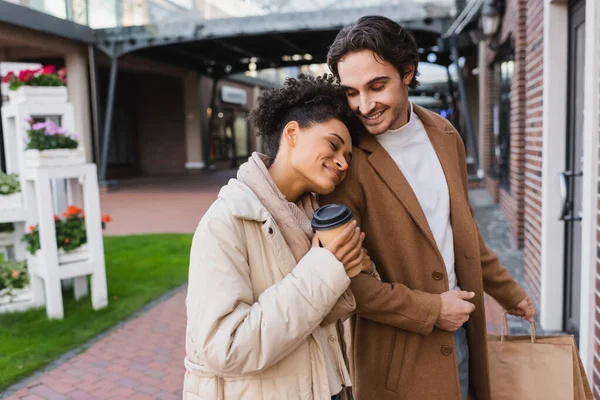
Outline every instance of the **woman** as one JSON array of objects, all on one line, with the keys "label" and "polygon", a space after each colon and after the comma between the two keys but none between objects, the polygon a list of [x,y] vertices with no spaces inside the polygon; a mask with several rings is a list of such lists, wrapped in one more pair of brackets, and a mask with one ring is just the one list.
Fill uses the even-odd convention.
[{"label": "woman", "polygon": [[361,271],[371,272],[371,264],[362,248],[362,236],[354,221],[326,248],[321,247],[312,230],[310,221],[317,204],[313,194],[329,194],[343,180],[351,158],[352,138],[347,125],[351,125],[354,132],[354,118],[348,108],[344,93],[329,77],[315,78],[301,75],[296,79],[288,79],[282,89],[267,90],[258,100],[258,105],[249,118],[266,140],[267,150],[274,159],[255,154],[239,169],[238,176],[225,186],[198,226],[191,249],[187,305],[186,372],[183,399],[236,399],[329,400],[351,384],[339,335],[334,321],[352,309],[353,296],[349,292],[349,276]]}]

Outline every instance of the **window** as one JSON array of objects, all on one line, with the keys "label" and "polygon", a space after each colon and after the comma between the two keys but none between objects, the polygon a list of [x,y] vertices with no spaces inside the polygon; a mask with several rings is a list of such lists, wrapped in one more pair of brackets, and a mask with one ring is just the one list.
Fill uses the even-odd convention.
[{"label": "window", "polygon": [[494,138],[494,148],[492,168],[491,174],[498,179],[500,186],[510,192],[510,136],[511,114],[511,83],[514,72],[514,56],[511,51],[501,50],[499,56],[494,65],[494,76],[496,91],[496,96],[492,105],[493,130]]}]

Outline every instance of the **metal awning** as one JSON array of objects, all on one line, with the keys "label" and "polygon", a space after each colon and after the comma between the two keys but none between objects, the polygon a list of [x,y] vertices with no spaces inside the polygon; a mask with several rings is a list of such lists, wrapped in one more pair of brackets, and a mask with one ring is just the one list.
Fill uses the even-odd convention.
[{"label": "metal awning", "polygon": [[479,18],[479,14],[482,6],[485,0],[471,0],[457,17],[446,32],[442,36],[443,39],[448,38],[451,36],[457,36],[461,34],[465,28],[475,22]]},{"label": "metal awning", "polygon": [[174,23],[96,30],[96,45],[111,57],[119,57],[126,54],[134,54],[164,63],[196,70],[206,75],[220,77],[249,70],[250,62],[258,69],[283,67],[325,62],[328,48],[341,28],[351,24],[364,15],[384,15],[398,22],[414,33],[424,58],[431,53],[436,53],[437,63],[446,66],[451,62],[447,53],[439,52],[437,46],[440,35],[447,30],[453,20],[450,13],[430,9],[419,3],[407,3],[405,7],[382,6],[347,9],[329,9],[299,13],[268,14],[259,16],[195,21],[179,21]]}]

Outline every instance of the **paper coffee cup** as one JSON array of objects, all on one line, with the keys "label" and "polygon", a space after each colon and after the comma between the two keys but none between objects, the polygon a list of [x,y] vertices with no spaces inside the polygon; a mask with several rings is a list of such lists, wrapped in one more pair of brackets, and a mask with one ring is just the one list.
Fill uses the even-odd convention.
[{"label": "paper coffee cup", "polygon": [[320,241],[323,246],[327,246],[330,242],[338,236],[353,219],[353,214],[351,209],[344,205],[340,204],[332,204],[321,207],[315,211],[311,225]]}]

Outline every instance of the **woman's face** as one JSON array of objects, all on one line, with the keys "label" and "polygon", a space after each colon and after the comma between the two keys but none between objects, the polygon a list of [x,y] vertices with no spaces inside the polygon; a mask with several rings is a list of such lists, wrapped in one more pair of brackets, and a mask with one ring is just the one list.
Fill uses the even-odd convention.
[{"label": "woman's face", "polygon": [[352,144],[349,132],[345,124],[335,118],[325,122],[315,123],[304,129],[298,129],[290,154],[290,160],[293,168],[304,178],[307,191],[319,194],[330,194],[345,177],[350,162],[352,158]]}]

